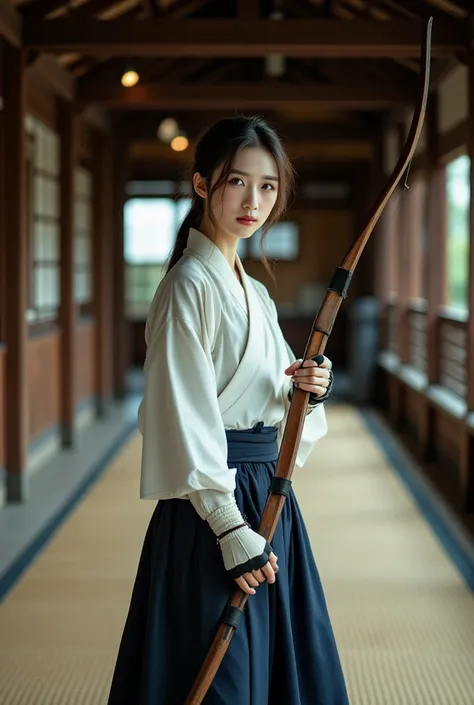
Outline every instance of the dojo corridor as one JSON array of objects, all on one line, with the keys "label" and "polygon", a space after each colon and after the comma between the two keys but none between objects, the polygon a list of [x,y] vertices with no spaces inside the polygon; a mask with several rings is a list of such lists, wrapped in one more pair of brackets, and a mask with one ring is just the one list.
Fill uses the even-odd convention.
[{"label": "dojo corridor", "polygon": [[[359,412],[350,406],[334,404],[328,406],[329,434],[316,448],[305,468],[294,476],[294,485],[301,505],[325,588],[347,680],[352,705],[471,705],[474,701],[474,599],[465,581],[447,555],[384,451]],[[135,435],[62,525],[0,606],[0,705],[101,705],[105,704],[115,656],[125,616],[141,544],[154,504],[138,500],[140,440]],[[376,429],[382,422],[369,415],[369,426]],[[401,454],[394,446],[389,454]]]}]

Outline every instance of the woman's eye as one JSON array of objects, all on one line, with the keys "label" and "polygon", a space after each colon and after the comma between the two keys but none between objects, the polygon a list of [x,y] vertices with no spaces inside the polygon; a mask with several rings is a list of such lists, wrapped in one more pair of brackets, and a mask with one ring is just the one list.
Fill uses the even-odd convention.
[{"label": "woman's eye", "polygon": [[233,185],[239,185],[239,183],[243,183],[242,180],[242,179],[235,177],[231,179],[230,179],[229,183]]},{"label": "woman's eye", "polygon": [[265,190],[273,190],[274,188],[273,184],[267,183],[262,186],[262,188]]}]

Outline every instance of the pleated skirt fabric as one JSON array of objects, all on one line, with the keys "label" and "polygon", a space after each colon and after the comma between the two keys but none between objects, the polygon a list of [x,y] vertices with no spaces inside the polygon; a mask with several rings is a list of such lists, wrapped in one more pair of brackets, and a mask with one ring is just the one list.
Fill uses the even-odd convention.
[{"label": "pleated skirt fabric", "polygon": [[[237,585],[225,573],[220,549],[210,529],[187,500],[173,499],[158,501],[146,534],[111,686],[108,705],[183,705],[211,644],[229,597]],[[292,490],[287,498],[271,545],[278,558],[279,571],[274,584],[263,583],[248,600],[241,624],[234,634],[227,652],[204,700],[205,705],[347,705],[349,701],[323,590],[302,516]],[[228,431],[228,465],[237,468],[235,496],[240,509],[256,531],[265,506],[278,452],[275,428],[258,425],[249,431]]]}]

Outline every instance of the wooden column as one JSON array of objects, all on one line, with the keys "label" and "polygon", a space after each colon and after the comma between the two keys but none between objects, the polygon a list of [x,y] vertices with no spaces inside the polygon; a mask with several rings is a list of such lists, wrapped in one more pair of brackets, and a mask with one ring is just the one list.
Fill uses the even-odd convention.
[{"label": "wooden column", "polygon": [[[403,175],[397,196],[399,212],[398,221],[398,229],[395,234],[397,245],[398,273],[397,318],[397,345],[400,364],[404,365],[409,363],[409,301],[410,293],[409,288],[411,263],[409,253],[410,223],[410,194],[405,187],[406,175]],[[398,153],[402,152],[405,139],[405,126],[401,122],[398,127]]]},{"label": "wooden column", "polygon": [[129,357],[129,344],[125,316],[125,278],[124,255],[124,234],[123,213],[125,198],[126,175],[128,143],[121,139],[115,139],[113,151],[113,210],[114,208],[112,247],[111,257],[113,262],[113,374],[114,395],[118,399],[124,399],[126,390],[126,373]]},{"label": "wooden column", "polygon": [[[428,255],[426,265],[428,283],[427,292],[427,386],[437,384],[439,380],[439,308],[446,300],[446,275],[445,271],[446,253],[446,186],[445,169],[438,164],[438,102],[436,94],[432,94],[429,101],[427,115],[428,161],[427,179],[428,193],[427,203],[428,211]],[[429,460],[433,458],[434,418],[434,410],[428,400],[422,403],[420,423],[420,450],[424,459]]]},{"label": "wooden column", "polygon": [[[383,170],[382,155],[382,148],[378,140],[372,145],[373,153],[367,168],[361,171],[358,197],[358,201],[361,205],[357,229],[359,233],[365,227],[369,213],[372,209],[385,183]],[[378,246],[377,240],[380,235],[378,224],[375,231],[371,236],[358,265],[357,274],[357,296],[362,297],[376,295],[375,277]]]},{"label": "wooden column", "polygon": [[61,234],[60,238],[61,268],[60,278],[61,288],[60,320],[61,334],[61,382],[60,411],[62,442],[64,447],[74,447],[75,440],[76,361],[77,357],[76,342],[76,305],[74,299],[74,183],[77,148],[77,133],[74,103],[60,101],[58,104],[61,159],[60,166],[60,190]]},{"label": "wooden column", "polygon": [[9,304],[5,308],[6,343],[7,347],[5,393],[7,401],[5,463],[7,476],[6,493],[8,502],[21,502],[27,498],[27,486],[25,473],[27,464],[28,428],[26,298],[27,285],[26,173],[25,136],[24,124],[25,116],[25,59],[23,51],[4,44],[4,130],[5,183],[4,187],[5,203],[5,281]]},{"label": "wooden column", "polygon": [[374,286],[375,294],[379,302],[380,308],[380,314],[379,345],[381,350],[387,350],[389,338],[388,333],[388,310],[387,308],[389,296],[388,283],[388,246],[389,224],[388,217],[387,206],[380,219],[373,236],[375,238],[375,257]]},{"label": "wooden column", "polygon": [[470,55],[468,81],[469,114],[468,121],[468,155],[470,159],[470,204],[469,227],[470,236],[469,259],[468,294],[468,305],[469,311],[467,345],[467,408],[469,412],[474,412],[474,49],[471,49]]},{"label": "wooden column", "polygon": [[410,186],[409,197],[409,219],[408,223],[409,231],[407,245],[409,267],[408,278],[408,290],[410,298],[419,298],[423,297],[422,286],[423,266],[422,242],[424,222],[424,201],[426,193],[423,180],[418,176],[412,179]]},{"label": "wooden column", "polygon": [[[396,202],[398,196],[396,192],[389,200],[372,237],[376,237],[377,252],[375,278],[375,290],[381,306],[381,347],[385,350],[389,350],[390,338],[389,305],[392,299],[392,275],[393,239],[396,234]],[[384,174],[384,184],[388,176]]]},{"label": "wooden column", "polygon": [[96,132],[93,137],[93,298],[94,316],[96,324],[95,365],[95,386],[96,408],[99,417],[105,416],[112,393],[112,377],[111,370],[113,357],[112,342],[112,277],[113,265],[111,255],[113,250],[111,236],[113,231],[112,184],[113,175],[112,166],[112,147],[110,139],[107,135]]},{"label": "wooden column", "polygon": [[[474,39],[469,54],[468,91],[468,107],[469,111],[468,124],[468,154],[470,158],[470,204],[469,227],[470,240],[469,251],[468,302],[469,316],[467,326],[467,402],[468,419],[474,419]],[[466,426],[463,434],[461,464],[461,488],[466,509],[474,512],[474,425],[471,420],[470,426]],[[474,36],[474,2],[471,2],[471,30]]]},{"label": "wooden column", "polygon": [[112,262],[111,258],[112,246],[112,218],[113,214],[112,203],[112,155],[111,142],[107,135],[96,132],[93,136],[93,190],[92,201],[93,223],[92,227],[93,295],[94,316],[96,323],[95,354],[95,392],[97,416],[101,417],[106,414],[107,407],[112,395],[112,378],[111,369],[113,357],[112,344]]}]

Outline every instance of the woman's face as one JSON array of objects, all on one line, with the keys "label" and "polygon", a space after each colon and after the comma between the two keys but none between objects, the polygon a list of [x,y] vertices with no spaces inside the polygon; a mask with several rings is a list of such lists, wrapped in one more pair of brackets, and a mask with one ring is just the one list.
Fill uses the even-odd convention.
[{"label": "woman's face", "polygon": [[[246,147],[237,154],[232,169],[226,182],[213,194],[210,206],[217,225],[217,232],[221,235],[228,235],[237,238],[248,238],[264,225],[276,202],[278,193],[278,173],[276,163],[271,154],[261,147]],[[218,179],[222,171],[222,166],[213,175],[211,187]]]}]

